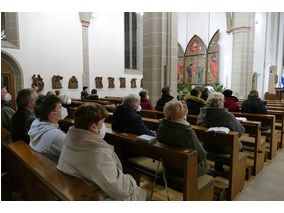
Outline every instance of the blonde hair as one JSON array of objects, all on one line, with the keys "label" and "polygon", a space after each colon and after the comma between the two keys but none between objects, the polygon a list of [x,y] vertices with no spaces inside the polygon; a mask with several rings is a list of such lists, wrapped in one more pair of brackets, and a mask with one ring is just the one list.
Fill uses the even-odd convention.
[{"label": "blonde hair", "polygon": [[206,102],[206,105],[210,107],[223,107],[224,105],[224,95],[222,93],[216,92],[212,92],[214,93],[210,93]]},{"label": "blonde hair", "polygon": [[179,118],[181,113],[183,112],[184,108],[181,102],[176,100],[172,100],[172,101],[167,102],[164,107],[163,110],[163,112],[166,118],[170,120],[174,120]]}]

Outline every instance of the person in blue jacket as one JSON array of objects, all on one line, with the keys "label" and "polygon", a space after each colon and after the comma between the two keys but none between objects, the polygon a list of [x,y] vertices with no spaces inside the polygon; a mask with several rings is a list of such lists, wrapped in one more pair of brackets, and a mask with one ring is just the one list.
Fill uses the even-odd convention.
[{"label": "person in blue jacket", "polygon": [[122,104],[116,107],[113,114],[112,125],[112,129],[115,131],[125,133],[131,133],[136,135],[140,135],[144,134],[154,136],[156,136],[155,132],[152,131],[147,128],[142,120],[141,116],[137,113],[142,110],[141,109],[140,102],[140,98],[139,96],[134,94],[130,94],[130,95],[124,97],[123,100]]}]

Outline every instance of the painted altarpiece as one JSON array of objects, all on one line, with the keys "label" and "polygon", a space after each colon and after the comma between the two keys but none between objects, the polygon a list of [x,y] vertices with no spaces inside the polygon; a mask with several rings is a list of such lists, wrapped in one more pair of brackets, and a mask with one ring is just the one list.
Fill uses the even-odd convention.
[{"label": "painted altarpiece", "polygon": [[180,44],[178,42],[178,51],[177,66],[177,83],[180,84],[184,83],[184,69],[183,65],[184,61],[184,52]]},{"label": "painted altarpiece", "polygon": [[216,32],[211,39],[211,40],[208,47],[207,54],[207,84],[213,84],[217,82],[219,75],[218,77],[219,65],[219,47],[218,43],[219,37],[219,30],[216,31]]}]

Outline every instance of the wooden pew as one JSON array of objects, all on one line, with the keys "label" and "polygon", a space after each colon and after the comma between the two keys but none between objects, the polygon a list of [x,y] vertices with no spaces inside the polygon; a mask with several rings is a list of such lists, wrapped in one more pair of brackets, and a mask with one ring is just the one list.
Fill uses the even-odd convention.
[{"label": "wooden pew", "polygon": [[[231,200],[235,197],[235,195],[243,189],[245,179],[246,161],[246,157],[245,153],[239,153],[238,148],[238,133],[232,131],[228,134],[223,134],[217,133],[219,134],[206,133],[207,128],[192,125],[192,127],[196,133],[199,140],[205,143],[209,143],[218,144],[230,147],[231,151],[230,155],[223,155],[218,157],[218,155],[210,154],[208,155],[208,159],[214,161],[218,160],[222,161],[228,165],[230,169],[229,172],[229,186],[228,199]],[[157,131],[159,124],[159,120],[150,118],[142,118],[143,121],[148,128],[154,131]],[[257,164],[259,165],[261,161],[261,158],[257,158]],[[110,122],[111,120],[112,114],[109,112]],[[237,143],[237,146],[234,144]],[[262,159],[263,162],[263,156]]]},{"label": "wooden pew", "polygon": [[275,156],[277,152],[277,143],[275,131],[275,117],[274,115],[256,114],[250,113],[232,112],[236,117],[243,117],[247,118],[247,120],[255,121],[259,121],[263,124],[261,125],[267,125],[271,128],[267,131],[262,131],[262,135],[267,135],[270,137],[268,157],[269,159],[273,159]]},{"label": "wooden pew", "polygon": [[61,200],[67,200],[71,201],[80,200],[87,200],[91,201],[95,200],[99,200],[99,193],[85,183],[79,179],[74,177],[69,176],[63,173],[56,168],[56,164],[45,156],[40,153],[33,151],[27,144],[22,141],[18,141],[8,145],[7,148],[10,153],[14,158],[13,163],[17,162],[20,167],[21,176],[17,177],[24,181],[24,186],[21,186],[26,188],[27,194],[28,199],[34,201],[40,200],[44,201]]},{"label": "wooden pew", "polygon": [[[261,140],[261,131],[260,126],[261,128],[261,122],[253,121],[248,121],[244,122],[241,122],[245,129],[245,132],[253,135],[253,139],[252,137],[248,137],[242,136],[241,139],[242,142],[245,150],[254,152],[254,161],[252,175],[256,175],[262,170],[264,166],[265,152],[265,142]],[[187,115],[187,121],[191,124],[195,126],[198,118],[198,115]]]},{"label": "wooden pew", "polygon": [[284,108],[283,110],[279,111],[281,110],[268,110],[269,114],[275,115],[276,118],[275,129],[280,131],[280,140],[278,144],[278,148],[282,149],[283,147],[284,149]]},{"label": "wooden pew", "polygon": [[81,99],[72,99],[72,101],[71,105],[74,101],[74,104],[77,104],[75,107],[78,107],[78,103],[79,104],[81,105],[81,104],[86,102],[91,103],[98,103],[104,105],[108,105],[112,104],[108,101],[102,100],[97,100]]},{"label": "wooden pew", "polygon": [[[214,179],[207,175],[197,178],[197,154],[195,150],[180,147],[176,147],[162,144],[157,141],[151,144],[136,141],[136,135],[131,134],[119,133],[115,132],[108,128],[106,135],[104,139],[109,143],[113,145],[118,153],[132,153],[145,156],[158,161],[161,160],[166,164],[180,169],[184,171],[184,177],[182,181],[183,185],[183,200],[212,200],[213,194]],[[122,155],[120,154],[121,161],[126,165]],[[206,179],[205,183],[201,183],[205,180]]]}]

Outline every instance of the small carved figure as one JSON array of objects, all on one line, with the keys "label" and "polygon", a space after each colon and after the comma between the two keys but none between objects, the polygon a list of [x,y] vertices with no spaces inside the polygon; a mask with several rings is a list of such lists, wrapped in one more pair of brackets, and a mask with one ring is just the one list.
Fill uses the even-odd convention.
[{"label": "small carved figure", "polygon": [[62,85],[60,81],[64,78],[63,77],[58,75],[54,75],[52,78],[52,89],[58,89],[62,88]]},{"label": "small carved figure", "polygon": [[126,83],[125,78],[120,77],[119,80],[120,78],[120,88],[126,88]]},{"label": "small carved figure", "polygon": [[143,88],[143,78],[141,78],[140,87],[141,88]]},{"label": "small carved figure", "polygon": [[102,77],[97,77],[95,78],[96,84],[96,88],[103,88]]},{"label": "small carved figure", "polygon": [[33,79],[32,88],[33,88],[37,87],[38,89],[38,91],[42,91],[44,87],[44,83],[43,80],[40,75],[38,75],[37,79],[35,74],[33,74],[32,79]]},{"label": "small carved figure", "polygon": [[134,78],[132,79],[131,80],[131,88],[136,88],[137,87],[136,84],[136,80],[138,79]]},{"label": "small carved figure", "polygon": [[109,76],[108,81],[109,85],[108,88],[115,88],[114,82],[114,78],[110,77]]},{"label": "small carved figure", "polygon": [[78,81],[75,76],[72,76],[69,80],[68,84],[68,88],[71,89],[77,89],[78,87]]}]

